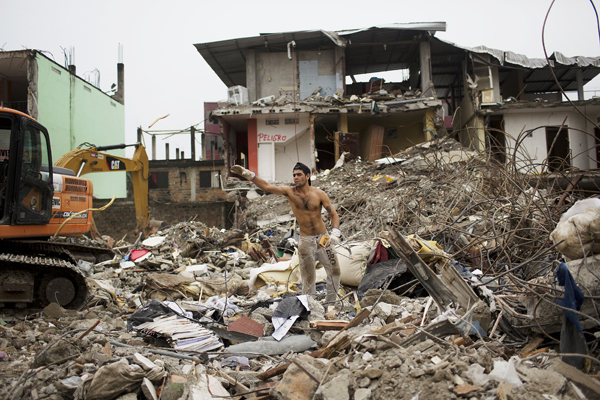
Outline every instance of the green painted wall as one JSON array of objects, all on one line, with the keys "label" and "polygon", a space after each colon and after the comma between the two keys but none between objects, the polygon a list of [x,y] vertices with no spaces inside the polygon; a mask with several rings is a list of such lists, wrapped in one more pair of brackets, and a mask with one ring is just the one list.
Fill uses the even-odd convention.
[{"label": "green painted wall", "polygon": [[[48,59],[44,55],[37,54],[36,59],[37,63],[38,111],[38,121],[47,128],[50,134],[53,159],[53,163],[61,156],[84,142],[88,142],[99,146],[125,143],[125,125],[124,106],[111,98],[97,88],[76,76],[71,75],[69,71]],[[119,198],[126,198],[126,177],[124,172],[89,174],[84,177],[91,179],[93,183],[95,197],[103,199],[110,198],[115,195]],[[120,156],[125,156],[125,150],[112,150],[108,153]]]},{"label": "green painted wall", "polygon": [[48,129],[51,139],[52,157],[54,162],[70,149],[70,75],[68,71],[43,57],[37,56],[37,73],[38,91],[37,96],[38,121]]}]

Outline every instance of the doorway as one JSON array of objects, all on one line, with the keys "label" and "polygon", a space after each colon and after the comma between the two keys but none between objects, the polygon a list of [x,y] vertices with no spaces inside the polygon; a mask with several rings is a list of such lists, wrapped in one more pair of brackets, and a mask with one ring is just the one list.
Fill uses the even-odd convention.
[{"label": "doorway", "polygon": [[506,156],[505,137],[503,116],[491,116],[488,127],[488,134],[487,139],[489,142],[487,148],[489,148],[489,152],[490,160],[494,160],[504,165],[506,161]]},{"label": "doorway", "polygon": [[326,115],[324,116],[317,116],[314,123],[315,139],[315,146],[318,156],[316,162],[316,166],[317,170],[321,170],[332,169],[335,165],[335,132],[337,131],[338,115]]},{"label": "doorway", "polygon": [[562,128],[557,126],[558,127],[546,127],[546,134],[547,156],[548,170],[551,172],[561,171],[569,169],[571,165],[570,154],[570,144],[568,134],[568,127],[564,126]]}]

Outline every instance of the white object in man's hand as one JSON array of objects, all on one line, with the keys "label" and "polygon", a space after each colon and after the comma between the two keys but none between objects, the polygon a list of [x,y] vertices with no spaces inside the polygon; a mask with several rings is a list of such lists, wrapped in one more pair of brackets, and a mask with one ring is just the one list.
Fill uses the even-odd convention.
[{"label": "white object in man's hand", "polygon": [[252,181],[256,176],[257,175],[253,172],[244,168],[244,167],[237,165],[235,165],[229,170],[233,173],[241,176],[248,180]]},{"label": "white object in man's hand", "polygon": [[333,228],[330,235],[330,243],[333,245],[337,245],[341,243],[341,230],[338,228]]}]

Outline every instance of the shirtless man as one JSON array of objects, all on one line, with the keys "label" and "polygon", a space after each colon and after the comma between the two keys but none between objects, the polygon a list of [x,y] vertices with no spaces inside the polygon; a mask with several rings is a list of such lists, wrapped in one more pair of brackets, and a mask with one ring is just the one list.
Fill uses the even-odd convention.
[{"label": "shirtless man", "polygon": [[[300,271],[302,279],[302,294],[312,294],[316,293],[315,282],[316,275],[315,268],[315,258],[324,266],[327,276],[327,291],[326,302],[334,302],[340,285],[340,269],[336,254],[330,246],[340,243],[341,233],[339,228],[340,220],[327,195],[324,191],[312,187],[310,181],[310,170],[305,164],[297,163],[293,169],[294,187],[273,185],[258,177],[255,173],[237,165],[231,167],[231,172],[241,176],[251,181],[261,189],[273,194],[285,196],[290,204],[299,226],[299,245]],[[322,206],[330,214],[333,228],[330,236],[321,217]],[[323,235],[330,237],[330,244],[325,248],[318,244]]]}]

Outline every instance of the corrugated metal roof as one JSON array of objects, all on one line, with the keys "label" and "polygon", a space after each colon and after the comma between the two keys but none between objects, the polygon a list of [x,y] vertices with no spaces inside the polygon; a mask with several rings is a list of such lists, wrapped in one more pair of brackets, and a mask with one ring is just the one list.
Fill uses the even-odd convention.
[{"label": "corrugated metal roof", "polygon": [[433,32],[438,31],[446,31],[446,22],[415,22],[413,23],[395,23],[384,25],[379,25],[366,28],[357,29],[351,30],[347,30],[337,31],[337,34],[344,36],[350,35],[375,29],[382,29],[380,30],[388,29],[411,30],[417,30]]},{"label": "corrugated metal roof", "polygon": [[[498,61],[500,65],[511,64],[527,68],[543,68],[547,66],[547,60],[538,58],[528,58],[527,56],[515,53],[511,51],[507,51],[489,48],[485,46],[470,47],[457,45],[451,42],[437,38],[435,39],[446,43],[454,47],[462,49],[473,53],[488,54],[492,56]],[[596,67],[600,67],[600,57],[586,57],[582,56],[568,57],[559,52],[553,52],[549,59],[565,66]]]},{"label": "corrugated metal roof", "polygon": [[[523,80],[525,93],[533,93],[556,92],[560,90],[549,67],[546,59],[532,58],[512,52],[489,48],[485,46],[470,47],[457,45],[451,42],[436,38],[432,38],[431,45],[433,77],[433,81],[438,97],[447,97],[450,91],[448,81],[452,80],[451,85],[458,86],[462,67],[461,63],[465,60],[466,55],[471,54],[473,61],[484,63],[498,67],[501,85],[514,70],[524,70]],[[577,90],[577,74],[580,70],[584,85],[600,73],[600,57],[567,57],[556,51],[549,58],[553,69],[563,90],[568,91]],[[453,64],[455,68],[454,80],[448,76]],[[492,57],[476,57],[477,54]]]}]

